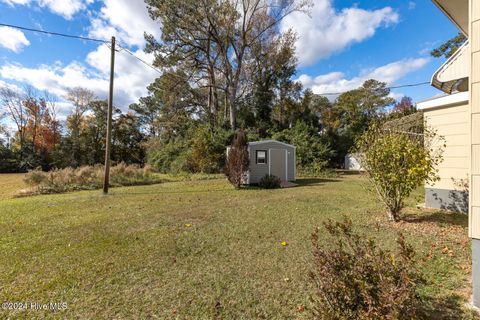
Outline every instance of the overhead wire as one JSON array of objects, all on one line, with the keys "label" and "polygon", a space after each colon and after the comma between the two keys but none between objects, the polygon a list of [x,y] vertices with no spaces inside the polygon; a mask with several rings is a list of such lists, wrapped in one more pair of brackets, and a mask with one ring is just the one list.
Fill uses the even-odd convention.
[{"label": "overhead wire", "polygon": [[15,25],[10,24],[0,23],[0,26],[13,28],[16,29],[33,32],[41,33],[51,35],[64,37],[69,38],[78,39],[86,41],[90,41],[104,43],[108,42],[109,41],[87,37],[68,34],[57,32],[47,31],[39,29],[31,28]]},{"label": "overhead wire", "polygon": [[[135,54],[126,48],[122,47],[121,47],[123,51],[127,52],[130,55],[148,67],[154,70],[160,74],[164,74],[160,70],[155,67],[144,60],[135,55]],[[418,83],[406,84],[394,86],[390,86],[384,87],[387,89],[396,89],[408,87],[415,87],[430,84],[430,82],[420,82]],[[346,92],[346,91],[342,92],[332,92],[320,93],[316,95],[324,95],[322,96],[331,95],[339,95]]]},{"label": "overhead wire", "polygon": [[[160,74],[164,74],[160,70],[155,67],[144,60],[135,55],[135,54],[126,48],[121,46],[120,46],[122,50],[126,52],[133,57],[148,67],[154,70]],[[394,86],[387,86],[386,89],[396,89],[408,87],[415,87],[430,84],[430,82],[420,82],[418,83],[406,84]],[[334,92],[320,93],[317,95],[339,95],[346,92],[346,91],[342,92]]]},{"label": "overhead wire", "polygon": [[161,75],[164,73],[162,72],[158,69],[143,59],[142,59],[134,54],[133,52],[128,49],[124,47],[119,45],[120,49],[127,53],[131,56],[138,60],[139,61],[146,66],[152,69]]},{"label": "overhead wire", "polygon": [[[110,41],[88,37],[69,34],[44,30],[16,25],[3,23],[0,23],[0,26],[7,27],[27,31],[41,33],[56,36],[58,36],[75,39],[100,43],[105,44],[110,47],[109,45]],[[129,55],[141,62],[145,66],[150,68],[155,71],[161,75],[164,73],[154,66],[138,56],[127,48],[117,44],[121,51],[125,52]],[[430,82],[422,82],[418,83],[406,84],[394,86],[388,86],[384,88],[388,89],[396,89],[410,87],[415,87],[430,84]],[[340,95],[346,92],[328,92],[316,94],[323,96],[336,95]]]}]

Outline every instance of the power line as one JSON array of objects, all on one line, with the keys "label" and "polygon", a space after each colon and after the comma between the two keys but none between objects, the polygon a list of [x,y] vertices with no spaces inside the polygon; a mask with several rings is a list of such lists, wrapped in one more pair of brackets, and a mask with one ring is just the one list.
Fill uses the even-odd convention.
[{"label": "power line", "polygon": [[[385,89],[395,89],[409,87],[413,87],[425,85],[430,84],[430,82],[422,82],[420,83],[406,84],[402,85],[385,87]],[[345,91],[343,92],[320,93],[316,95],[340,95],[349,91]]]},{"label": "power line", "polygon": [[[133,57],[138,60],[146,66],[152,69],[161,75],[165,74],[164,73],[149,63],[135,55],[133,52],[126,48],[119,45],[119,47]],[[387,89],[396,89],[408,87],[415,87],[430,84],[430,82],[419,82],[421,83],[406,84],[402,85],[385,87]],[[345,91],[343,92],[338,92],[322,93],[316,95],[339,95],[349,91]],[[172,75],[186,79],[180,76],[181,75],[172,74]]]},{"label": "power line", "polygon": [[[119,45],[119,47],[133,57],[138,60],[146,66],[152,69],[162,75],[164,73],[158,69],[144,60],[135,55],[135,54],[126,48]],[[421,83],[406,84],[402,85],[385,87],[387,89],[396,89],[408,87],[415,87],[430,84],[430,82],[419,82]],[[340,92],[320,93],[316,95],[339,95],[348,91],[343,91],[345,92]],[[180,75],[172,74],[178,77],[182,77]]]},{"label": "power line", "polygon": [[35,32],[51,35],[64,37],[69,38],[78,39],[88,41],[98,42],[103,43],[107,43],[108,41],[93,38],[74,35],[48,31],[37,29],[31,28],[15,25],[0,23],[0,26],[8,27],[12,28],[26,31]]},{"label": "power line", "polygon": [[121,49],[133,57],[138,60],[143,64],[152,69],[158,73],[162,75],[164,73],[158,69],[144,60],[134,54],[133,52],[126,48],[119,45],[118,45]]},{"label": "power line", "polygon": [[[98,39],[62,33],[42,30],[38,29],[25,27],[11,24],[0,23],[0,26],[8,27],[26,31],[35,32],[51,35],[58,36],[75,39],[97,42],[108,45],[109,41]],[[155,71],[161,75],[164,73],[151,64],[137,56],[133,52],[126,48],[118,44],[117,44],[120,48],[120,49],[136,59],[146,66],[150,68]],[[430,82],[423,82],[419,83],[407,84],[402,85],[385,87],[387,89],[396,89],[410,87],[415,87],[430,84]],[[340,95],[345,92],[330,92],[316,94],[321,96],[336,95]],[[181,77],[179,74],[175,76]]]},{"label": "power line", "polygon": [[418,86],[427,85],[427,84],[429,85],[432,83],[428,82],[423,82],[419,83],[409,84],[396,86],[386,87],[389,89],[393,89],[409,87],[414,87]]}]

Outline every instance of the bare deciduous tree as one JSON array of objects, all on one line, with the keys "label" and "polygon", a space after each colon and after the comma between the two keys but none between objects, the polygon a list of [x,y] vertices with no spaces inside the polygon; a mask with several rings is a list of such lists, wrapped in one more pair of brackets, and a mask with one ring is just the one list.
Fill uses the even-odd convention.
[{"label": "bare deciduous tree", "polygon": [[28,124],[28,112],[26,107],[24,103],[25,99],[25,94],[18,89],[8,86],[4,86],[0,88],[0,101],[3,107],[5,116],[14,124],[15,124],[18,137],[18,141],[20,148],[20,160],[22,160],[23,154],[23,149],[25,145],[26,137],[26,128]]},{"label": "bare deciduous tree", "polygon": [[72,103],[74,108],[72,112],[67,119],[67,126],[70,132],[70,136],[72,141],[72,152],[73,166],[77,166],[80,164],[78,162],[80,150],[79,141],[80,131],[80,127],[85,113],[88,109],[95,98],[95,94],[90,90],[85,88],[77,87],[75,88],[67,89],[66,99]]},{"label": "bare deciduous tree", "polygon": [[146,0],[152,19],[162,21],[162,39],[156,39],[152,36],[147,36],[148,45],[146,51],[155,53],[156,57],[155,64],[164,69],[181,69],[189,74],[188,81],[195,82],[198,87],[208,87],[208,104],[212,112],[218,112],[220,91],[224,99],[225,117],[228,117],[231,128],[235,129],[237,125],[237,101],[248,79],[246,72],[246,63],[250,57],[253,46],[264,40],[268,33],[275,29],[282,20],[291,13],[307,9],[312,2],[308,0],[277,1],[257,0],[203,0],[199,1],[185,0]]},{"label": "bare deciduous tree", "polygon": [[90,104],[95,98],[95,93],[88,89],[80,87],[71,88],[67,89],[67,93],[65,98],[72,103],[74,107],[73,114],[79,117],[83,116],[83,115],[87,110]]},{"label": "bare deciduous tree", "polygon": [[45,103],[49,112],[49,116],[50,120],[48,124],[50,130],[52,131],[53,135],[53,144],[54,148],[60,141],[56,138],[60,135],[61,128],[61,124],[59,119],[58,118],[58,110],[57,105],[58,99],[53,95],[46,91],[44,91],[43,95]]}]

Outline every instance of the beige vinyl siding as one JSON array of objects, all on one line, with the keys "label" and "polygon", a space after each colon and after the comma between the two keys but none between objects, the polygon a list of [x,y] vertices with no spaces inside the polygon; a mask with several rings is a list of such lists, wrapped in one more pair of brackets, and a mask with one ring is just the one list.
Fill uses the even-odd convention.
[{"label": "beige vinyl siding", "polygon": [[433,184],[429,184],[425,187],[432,188],[450,190],[458,189],[455,185],[454,181],[458,181],[462,179],[467,179],[469,170],[470,160],[470,142],[469,121],[470,111],[468,103],[441,108],[424,110],[425,120],[427,125],[437,131],[438,135],[445,137],[446,147],[443,154],[444,160],[439,166],[439,172],[440,180]]},{"label": "beige vinyl siding", "polygon": [[470,165],[471,169],[470,178],[470,190],[469,194],[470,198],[469,209],[469,236],[475,239],[480,239],[480,204],[475,195],[478,195],[480,188],[479,182],[480,174],[480,144],[477,140],[476,135],[480,129],[479,123],[475,120],[480,113],[480,65],[479,61],[480,49],[480,1],[478,0],[469,1],[470,7],[469,32],[469,36],[471,43],[471,59],[470,92],[470,99],[472,106],[469,116],[469,125],[471,137],[470,156],[471,154]]},{"label": "beige vinyl siding", "polygon": [[460,53],[456,59],[456,60],[449,64],[449,66],[443,70],[438,76],[440,81],[450,81],[462,78],[469,75],[470,67],[470,62],[469,55],[470,51],[469,48],[464,48],[468,49]]}]

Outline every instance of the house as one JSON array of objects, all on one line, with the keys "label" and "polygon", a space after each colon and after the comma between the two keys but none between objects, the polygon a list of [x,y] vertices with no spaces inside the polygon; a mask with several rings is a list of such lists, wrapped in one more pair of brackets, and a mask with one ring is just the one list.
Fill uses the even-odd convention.
[{"label": "house", "polygon": [[[443,154],[443,162],[438,166],[440,180],[433,183],[427,183],[425,186],[425,206],[429,208],[437,208],[466,213],[468,212],[468,191],[465,187],[468,181],[468,177],[470,164],[470,142],[469,119],[470,117],[469,96],[468,92],[458,92],[451,95],[447,94],[439,96],[426,100],[417,103],[417,108],[423,112],[426,125],[436,130],[437,134],[445,138],[446,147]],[[443,141],[437,141],[437,143],[443,143]]]},{"label": "house", "polygon": [[296,148],[295,146],[274,140],[265,140],[261,141],[249,142],[248,146],[250,161],[246,184],[258,184],[261,178],[268,174],[279,177],[283,181],[296,181]]},{"label": "house", "polygon": [[[468,208],[469,216],[469,235],[472,240],[472,267],[473,305],[480,308],[480,0],[432,0],[435,5],[455,24],[460,31],[467,36],[468,42],[443,64],[441,68],[433,75],[432,85],[448,95],[442,98],[435,99],[439,106],[434,106],[429,110],[427,101],[423,106],[430,115],[430,121],[436,121],[440,123],[451,122],[453,127],[454,120],[458,122],[458,134],[464,133],[468,166],[469,194]],[[460,121],[462,116],[455,119],[452,112],[448,120],[439,116],[444,112],[454,111],[455,106],[460,107],[456,110],[461,113],[462,109],[466,114],[467,120]],[[450,149],[449,153],[453,156],[462,156],[461,152]],[[463,93],[468,97],[467,101],[455,93]],[[446,158],[446,165],[452,164],[453,158]],[[455,101],[453,105],[448,102],[449,98]],[[454,141],[453,134],[450,134],[450,141]],[[440,111],[443,105],[444,109]]]}]

